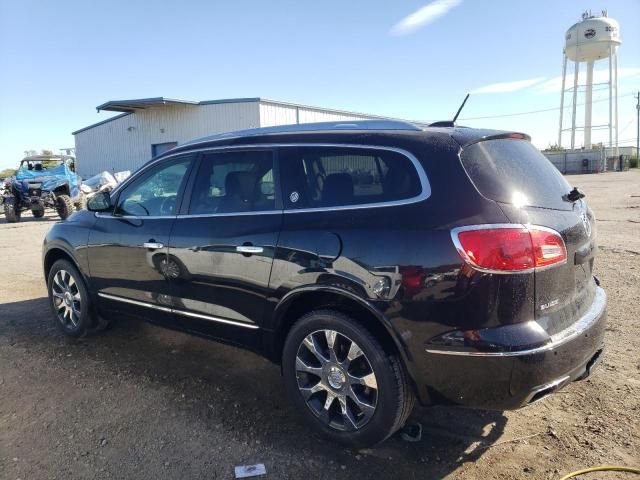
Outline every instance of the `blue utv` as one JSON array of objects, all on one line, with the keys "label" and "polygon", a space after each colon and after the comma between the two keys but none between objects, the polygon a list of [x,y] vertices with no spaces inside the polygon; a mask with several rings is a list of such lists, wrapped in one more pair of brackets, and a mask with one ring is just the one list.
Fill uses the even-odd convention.
[{"label": "blue utv", "polygon": [[14,223],[20,221],[22,211],[30,210],[36,219],[44,216],[45,208],[52,208],[56,210],[61,219],[65,219],[75,211],[84,208],[85,199],[80,189],[81,180],[74,172],[74,158],[69,156],[38,155],[24,158],[21,162],[18,170],[9,190],[4,198],[4,211],[7,222]]}]

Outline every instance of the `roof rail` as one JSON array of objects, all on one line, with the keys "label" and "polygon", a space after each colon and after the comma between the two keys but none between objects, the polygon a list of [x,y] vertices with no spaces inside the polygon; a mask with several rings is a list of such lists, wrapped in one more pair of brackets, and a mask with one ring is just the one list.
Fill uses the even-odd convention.
[{"label": "roof rail", "polygon": [[232,138],[260,135],[283,133],[306,132],[312,132],[316,131],[320,132],[348,130],[394,130],[423,131],[413,123],[394,120],[348,120],[337,122],[328,122],[306,123],[256,128],[229,132],[202,137],[183,143],[182,145]]}]

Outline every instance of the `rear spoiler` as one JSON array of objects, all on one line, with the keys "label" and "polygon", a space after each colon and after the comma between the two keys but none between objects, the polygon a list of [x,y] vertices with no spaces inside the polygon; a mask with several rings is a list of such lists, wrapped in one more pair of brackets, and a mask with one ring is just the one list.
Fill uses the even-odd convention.
[{"label": "rear spoiler", "polygon": [[489,140],[506,139],[521,139],[531,141],[531,137],[527,134],[515,132],[507,132],[503,133],[479,137],[468,142],[461,147],[464,148],[477,143]]}]

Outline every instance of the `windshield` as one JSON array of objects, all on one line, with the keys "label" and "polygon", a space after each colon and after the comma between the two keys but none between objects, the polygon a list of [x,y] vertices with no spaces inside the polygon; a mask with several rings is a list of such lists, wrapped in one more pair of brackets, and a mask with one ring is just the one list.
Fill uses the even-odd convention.
[{"label": "windshield", "polygon": [[473,183],[482,195],[492,200],[517,206],[531,206],[564,210],[571,210],[572,204],[562,199],[564,195],[568,194],[571,188],[559,171],[553,166],[551,162],[528,141],[512,139],[496,139],[478,142],[465,148],[461,156],[463,165]]}]

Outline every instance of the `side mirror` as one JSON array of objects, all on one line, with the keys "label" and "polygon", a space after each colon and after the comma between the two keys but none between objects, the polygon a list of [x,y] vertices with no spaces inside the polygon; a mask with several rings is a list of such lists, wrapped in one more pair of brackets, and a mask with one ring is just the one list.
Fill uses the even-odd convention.
[{"label": "side mirror", "polygon": [[87,201],[87,210],[95,212],[102,212],[111,210],[112,208],[111,200],[109,192],[104,191],[98,192]]}]

